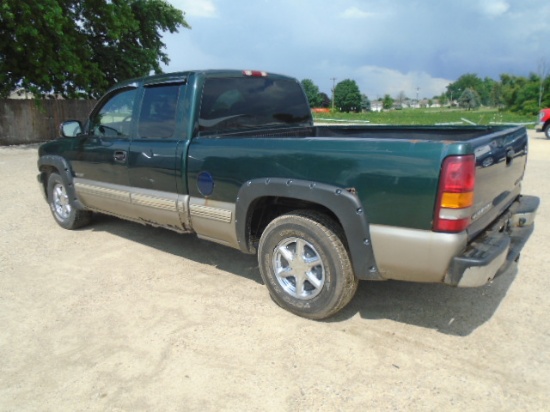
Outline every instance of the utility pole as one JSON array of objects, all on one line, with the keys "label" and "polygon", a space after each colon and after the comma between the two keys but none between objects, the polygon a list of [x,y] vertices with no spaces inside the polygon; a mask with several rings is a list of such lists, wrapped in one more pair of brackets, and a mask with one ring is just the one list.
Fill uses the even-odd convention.
[{"label": "utility pole", "polygon": [[332,94],[332,112],[334,112],[335,104],[334,100],[335,92],[335,81],[337,80],[334,76],[333,78],[329,79],[333,81]]}]

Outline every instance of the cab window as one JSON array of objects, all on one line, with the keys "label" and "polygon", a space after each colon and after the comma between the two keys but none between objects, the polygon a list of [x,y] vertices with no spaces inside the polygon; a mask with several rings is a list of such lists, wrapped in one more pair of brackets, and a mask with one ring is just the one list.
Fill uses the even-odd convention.
[{"label": "cab window", "polygon": [[90,131],[92,135],[111,137],[129,137],[132,118],[132,113],[136,95],[136,88],[123,90],[108,98],[102,106],[92,115]]},{"label": "cab window", "polygon": [[166,85],[162,86],[150,86],[145,88],[143,101],[140,112],[138,126],[138,137],[143,138],[159,138],[164,139],[173,137],[175,132],[176,124],[176,110],[180,86],[178,85]]},{"label": "cab window", "polygon": [[241,78],[210,78],[206,80],[203,90],[200,112],[199,125],[199,131],[201,135],[265,127],[283,127],[308,125],[311,119],[311,113],[304,93],[299,83],[294,80],[264,77],[243,77]]}]

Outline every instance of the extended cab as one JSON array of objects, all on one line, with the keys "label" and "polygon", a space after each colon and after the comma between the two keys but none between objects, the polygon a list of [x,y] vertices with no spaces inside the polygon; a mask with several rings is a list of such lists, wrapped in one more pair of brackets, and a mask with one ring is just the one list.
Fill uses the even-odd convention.
[{"label": "extended cab", "polygon": [[420,282],[437,282],[455,286],[481,286],[514,266],[532,230],[539,198],[521,195],[521,183],[526,165],[528,138],[523,127],[452,127],[314,126],[306,97],[298,81],[285,76],[253,71],[195,71],[148,77],[124,82],[113,87],[99,102],[84,125],[72,120],[61,125],[62,137],[39,147],[38,179],[57,223],[68,230],[89,224],[92,213],[103,213],[208,239],[258,257],[260,273],[272,297],[279,305],[300,316],[321,319],[336,313],[352,299],[359,280],[377,281],[391,279]]},{"label": "extended cab", "polygon": [[535,128],[537,132],[544,132],[546,136],[546,138],[550,138],[550,108],[545,108],[547,109],[543,109],[539,112],[538,121]]}]

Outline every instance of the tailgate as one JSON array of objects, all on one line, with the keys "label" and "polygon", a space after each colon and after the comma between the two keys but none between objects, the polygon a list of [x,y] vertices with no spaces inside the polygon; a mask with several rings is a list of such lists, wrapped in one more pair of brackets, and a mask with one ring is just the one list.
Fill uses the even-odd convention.
[{"label": "tailgate", "polygon": [[476,181],[472,222],[468,230],[469,239],[474,237],[505,211],[520,193],[522,180],[527,159],[528,137],[524,127],[502,129],[488,135],[476,138],[469,142],[473,145],[476,158]]}]

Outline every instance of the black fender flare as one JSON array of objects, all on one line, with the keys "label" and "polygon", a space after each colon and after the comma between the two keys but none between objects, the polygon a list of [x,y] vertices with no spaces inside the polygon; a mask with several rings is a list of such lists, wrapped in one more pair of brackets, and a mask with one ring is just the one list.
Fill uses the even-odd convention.
[{"label": "black fender flare", "polygon": [[55,155],[44,155],[39,158],[38,162],[38,168],[40,172],[38,176],[38,180],[44,188],[44,193],[47,199],[47,178],[48,174],[44,172],[44,168],[51,168],[55,169],[63,181],[69,197],[72,201],[75,208],[82,210],[88,210],[79,200],[76,194],[73,182],[73,173],[69,163],[65,158]]},{"label": "black fender flare", "polygon": [[236,217],[235,221],[237,238],[241,250],[245,253],[255,253],[254,248],[248,243],[248,230],[247,230],[250,206],[257,200],[264,197],[282,197],[306,201],[321,205],[330,210],[338,219],[345,233],[351,260],[357,278],[368,280],[382,280],[375,259],[370,235],[368,219],[362,204],[357,195],[346,189],[322,183],[295,179],[275,178],[264,178],[247,181],[239,190],[236,203]]}]

